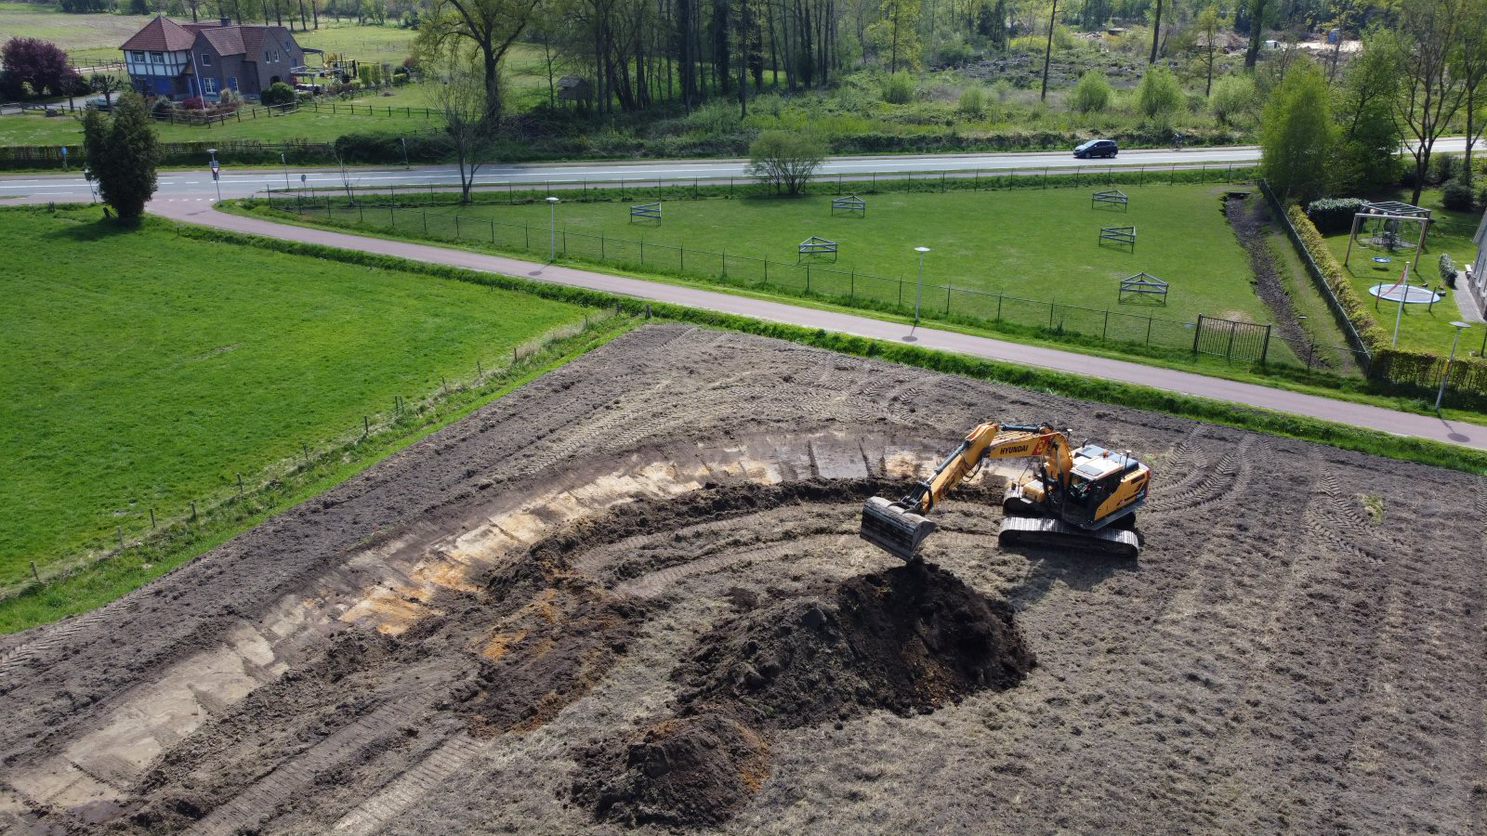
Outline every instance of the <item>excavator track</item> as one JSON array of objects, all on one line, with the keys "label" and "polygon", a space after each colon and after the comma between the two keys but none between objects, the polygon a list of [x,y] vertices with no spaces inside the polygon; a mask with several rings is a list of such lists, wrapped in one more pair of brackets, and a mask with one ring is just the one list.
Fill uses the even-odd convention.
[{"label": "excavator track", "polygon": [[1004,519],[999,534],[999,545],[1004,546],[1028,546],[1042,548],[1058,548],[1083,551],[1129,559],[1138,558],[1142,542],[1137,532],[1109,527],[1098,530],[1086,530],[1052,519],[1040,517],[1009,516]]}]

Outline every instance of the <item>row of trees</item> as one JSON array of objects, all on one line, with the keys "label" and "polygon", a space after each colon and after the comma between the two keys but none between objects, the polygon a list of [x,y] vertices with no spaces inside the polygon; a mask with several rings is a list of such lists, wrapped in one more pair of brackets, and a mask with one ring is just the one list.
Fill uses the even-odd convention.
[{"label": "row of trees", "polygon": [[1455,126],[1464,126],[1467,144],[1462,176],[1469,188],[1474,148],[1487,124],[1483,82],[1487,77],[1487,0],[1415,0],[1401,7],[1392,27],[1371,29],[1360,52],[1333,90],[1320,66],[1306,57],[1289,62],[1281,82],[1268,101],[1261,129],[1265,173],[1275,187],[1294,199],[1309,200],[1328,192],[1353,193],[1393,180],[1398,174],[1395,157],[1402,141],[1408,146],[1413,170],[1413,203],[1419,203],[1437,141]]}]

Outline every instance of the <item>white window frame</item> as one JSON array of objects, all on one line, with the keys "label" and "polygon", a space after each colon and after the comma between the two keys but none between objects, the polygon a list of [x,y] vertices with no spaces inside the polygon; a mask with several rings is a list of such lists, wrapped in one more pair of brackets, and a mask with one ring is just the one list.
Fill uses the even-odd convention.
[{"label": "white window frame", "polygon": [[129,56],[132,61],[143,63],[147,62],[147,53],[144,51],[130,51]]},{"label": "white window frame", "polygon": [[202,95],[209,96],[218,95],[219,91],[218,86],[218,79],[211,77],[202,77],[201,80]]},{"label": "white window frame", "polygon": [[279,59],[278,56],[278,51],[274,49],[268,49],[265,54],[265,59],[266,63],[277,63]]},{"label": "white window frame", "polygon": [[202,52],[200,55],[200,63],[204,66],[212,66],[211,55],[209,52]]},{"label": "white window frame", "polygon": [[155,64],[165,64],[165,56],[163,52],[152,51],[149,53],[150,59],[150,63]]}]

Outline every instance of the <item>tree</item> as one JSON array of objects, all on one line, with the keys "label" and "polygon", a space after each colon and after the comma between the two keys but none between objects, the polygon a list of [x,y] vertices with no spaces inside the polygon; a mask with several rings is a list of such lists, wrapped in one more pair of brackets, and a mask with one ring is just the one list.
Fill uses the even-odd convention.
[{"label": "tree", "polygon": [[882,17],[868,28],[868,36],[882,49],[886,49],[890,55],[890,73],[897,72],[901,61],[908,68],[917,64],[920,48],[918,33],[920,13],[920,0],[883,0],[880,7]]},{"label": "tree", "polygon": [[1326,173],[1333,144],[1333,125],[1330,113],[1329,93],[1324,75],[1315,62],[1305,58],[1294,63],[1268,101],[1261,124],[1262,174],[1285,200],[1309,201],[1323,195],[1326,185]]},{"label": "tree", "polygon": [[0,65],[4,68],[0,75],[0,94],[9,99],[18,99],[33,96],[70,95],[86,90],[86,83],[76,71],[69,66],[66,53],[54,44],[35,38],[14,37],[8,40],[0,50]]},{"label": "tree", "polygon": [[1274,16],[1277,0],[1247,0],[1246,9],[1248,15],[1249,33],[1249,44],[1245,55],[1244,68],[1250,72],[1254,69],[1265,29],[1270,19]]},{"label": "tree", "polygon": [[1394,108],[1400,85],[1400,75],[1395,52],[1387,37],[1376,32],[1365,33],[1362,50],[1350,61],[1336,97],[1336,119],[1338,127],[1338,144],[1329,178],[1334,193],[1343,194],[1365,192],[1390,183],[1398,178],[1397,158],[1403,137],[1399,123],[1395,119]]},{"label": "tree", "polygon": [[1205,98],[1211,96],[1214,76],[1218,36],[1222,22],[1218,6],[1211,3],[1201,11],[1195,25],[1203,37],[1204,41],[1202,45],[1206,55],[1206,75]]},{"label": "tree", "polygon": [[1400,90],[1395,99],[1395,119],[1404,126],[1415,165],[1415,176],[1411,202],[1418,205],[1424,186],[1434,144],[1447,129],[1465,101],[1466,86],[1454,59],[1460,43],[1463,12],[1461,0],[1412,0],[1402,6],[1392,38],[1379,38],[1379,46],[1392,45],[1400,78]]},{"label": "tree", "polygon": [[112,109],[112,98],[114,94],[126,89],[125,83],[117,76],[107,73],[95,73],[88,78],[88,86],[94,93],[102,93],[105,97],[106,108]]},{"label": "tree", "polygon": [[1472,178],[1472,159],[1474,146],[1482,133],[1485,114],[1480,112],[1484,102],[1483,83],[1487,76],[1487,0],[1464,0],[1459,49],[1455,54],[1454,73],[1461,77],[1465,93],[1464,100],[1466,140],[1462,178],[1469,184]]},{"label": "tree", "polygon": [[822,144],[814,138],[800,133],[781,131],[765,131],[751,144],[749,173],[778,192],[783,189],[788,195],[799,195],[825,159],[825,150]]},{"label": "tree", "polygon": [[445,132],[449,137],[455,154],[461,181],[461,203],[469,203],[474,180],[479,168],[487,161],[492,148],[495,131],[494,124],[489,121],[486,100],[488,90],[483,79],[472,67],[471,62],[461,59],[457,49],[446,60],[443,76],[433,87],[433,100],[445,123]]},{"label": "tree", "polygon": [[475,49],[484,87],[484,114],[482,122],[493,131],[501,119],[503,94],[501,70],[505,56],[532,18],[539,0],[435,0],[435,5],[419,31],[420,51],[437,54],[458,43],[466,43]]},{"label": "tree", "polygon": [[102,199],[114,208],[121,222],[128,224],[137,223],[156,187],[156,170],[160,154],[154,130],[143,99],[131,90],[122,94],[112,116],[106,116],[95,110],[88,111],[83,119],[84,139],[84,155],[88,168],[98,183]]}]

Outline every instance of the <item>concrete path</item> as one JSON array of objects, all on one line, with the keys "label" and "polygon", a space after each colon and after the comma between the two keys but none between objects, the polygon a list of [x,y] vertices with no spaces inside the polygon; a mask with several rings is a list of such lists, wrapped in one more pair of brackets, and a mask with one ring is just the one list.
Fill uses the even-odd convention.
[{"label": "concrete path", "polygon": [[1487,449],[1487,427],[1419,415],[1179,371],[922,327],[911,335],[907,326],[862,316],[813,309],[788,304],[436,246],[395,241],[277,223],[218,212],[207,202],[155,202],[149,207],[152,212],[174,220],[250,234],[335,247],[608,292],[637,298],[876,339],[1096,378],[1127,383],[1341,423],[1389,433]]}]

